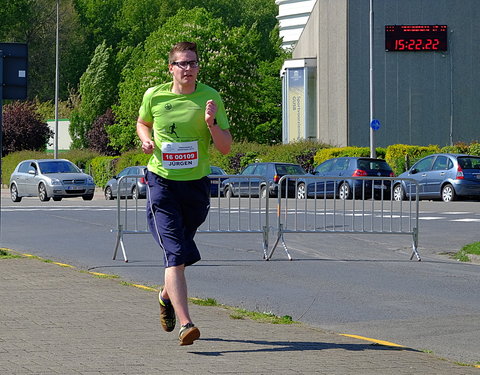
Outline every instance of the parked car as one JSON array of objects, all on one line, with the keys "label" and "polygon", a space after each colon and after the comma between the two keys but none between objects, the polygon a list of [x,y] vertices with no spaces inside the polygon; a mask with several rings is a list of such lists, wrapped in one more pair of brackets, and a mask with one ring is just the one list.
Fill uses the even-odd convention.
[{"label": "parked car", "polygon": [[[266,195],[277,198],[279,189],[279,182],[282,176],[287,175],[304,175],[307,173],[299,164],[269,162],[255,163],[249,165],[236,177],[227,178],[222,184],[222,189],[226,197],[237,196],[258,196],[265,197]],[[295,196],[297,181],[291,178],[288,182],[288,196]],[[264,176],[267,181],[257,178],[246,178],[242,176],[254,176],[252,175]],[[284,186],[281,190],[285,191]]]},{"label": "parked car", "polygon": [[[373,184],[373,193],[374,197],[383,197],[383,199],[390,199],[391,187],[391,180],[375,180],[375,177],[394,177],[394,173],[392,169],[385,160],[365,157],[339,157],[327,160],[316,167],[312,173],[313,176],[332,177],[336,177],[336,179],[310,179],[306,178],[298,183],[297,196],[300,199],[318,197],[337,197],[343,200],[352,198],[355,192],[355,198],[363,198],[368,199],[372,197],[372,182]],[[372,177],[372,179],[353,179],[350,177]]]},{"label": "parked car", "polygon": [[[120,188],[120,197],[125,198],[146,198],[146,182],[144,177],[139,178],[133,177],[126,177],[121,181]],[[111,200],[117,197],[118,189],[118,181],[121,177],[129,175],[135,176],[136,175],[145,175],[146,166],[133,166],[124,168],[118,175],[113,176],[113,178],[109,180],[105,186],[104,190],[105,200]]]},{"label": "parked car", "polygon": [[[480,199],[480,157],[463,154],[457,154],[441,153],[427,156],[421,159],[417,162],[407,171],[397,176],[403,178],[411,178],[418,182],[418,190],[419,199],[441,199],[445,202],[452,201],[459,197],[468,197]],[[395,181],[393,189],[393,195],[395,200],[399,201],[406,198],[413,197],[416,192],[416,184],[406,181]]]},{"label": "parked car", "polygon": [[85,200],[92,200],[94,196],[95,186],[93,178],[89,175],[84,173],[73,163],[68,160],[62,159],[40,159],[36,160],[26,160],[19,163],[10,177],[9,186],[12,202],[20,202],[23,197],[38,196],[41,201],[49,201],[51,197],[55,201],[59,201],[63,198],[81,197]]},{"label": "parked car", "polygon": [[223,196],[223,192],[221,188],[218,188],[222,185],[220,184],[226,179],[218,176],[220,176],[227,175],[225,171],[221,168],[216,166],[211,166],[211,173],[209,176],[211,183],[211,189],[210,194],[213,198],[214,197]]}]

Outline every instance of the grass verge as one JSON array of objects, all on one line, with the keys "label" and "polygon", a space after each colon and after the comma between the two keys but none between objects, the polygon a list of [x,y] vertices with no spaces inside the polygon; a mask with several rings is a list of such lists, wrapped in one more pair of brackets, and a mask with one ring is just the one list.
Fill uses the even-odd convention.
[{"label": "grass verge", "polygon": [[462,247],[462,249],[453,256],[455,260],[456,259],[463,262],[470,262],[472,258],[468,255],[475,255],[480,256],[480,242],[473,242],[475,243],[468,244]]},{"label": "grass verge", "polygon": [[212,298],[203,299],[195,298],[189,298],[190,302],[194,304],[205,306],[218,306],[232,311],[229,318],[236,319],[249,319],[266,323],[277,324],[298,324],[298,322],[294,321],[291,316],[286,315],[281,317],[276,315],[272,313],[264,312],[255,312],[229,306],[218,304],[216,300]]},{"label": "grass verge", "polygon": [[21,258],[21,256],[13,253],[4,248],[0,248],[0,259],[6,259],[17,258]]}]

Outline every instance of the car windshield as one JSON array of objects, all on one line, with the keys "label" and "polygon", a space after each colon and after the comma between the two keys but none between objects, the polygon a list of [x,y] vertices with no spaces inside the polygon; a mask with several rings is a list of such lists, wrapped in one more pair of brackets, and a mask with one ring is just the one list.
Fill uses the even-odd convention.
[{"label": "car windshield", "polygon": [[480,157],[458,157],[458,162],[461,168],[464,169],[480,169]]},{"label": "car windshield", "polygon": [[211,174],[214,175],[223,175],[224,173],[222,169],[221,168],[212,166],[211,169]]},{"label": "car windshield", "polygon": [[39,162],[39,165],[41,173],[45,174],[58,173],[80,173],[81,171],[73,164],[69,162],[63,161],[46,161],[44,162]]}]

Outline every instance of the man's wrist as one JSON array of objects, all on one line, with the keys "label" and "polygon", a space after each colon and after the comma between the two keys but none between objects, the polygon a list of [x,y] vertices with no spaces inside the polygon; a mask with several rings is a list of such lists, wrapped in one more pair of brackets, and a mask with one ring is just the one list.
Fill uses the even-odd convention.
[{"label": "man's wrist", "polygon": [[215,118],[212,125],[210,125],[207,123],[208,128],[211,128],[218,125],[216,118]]}]

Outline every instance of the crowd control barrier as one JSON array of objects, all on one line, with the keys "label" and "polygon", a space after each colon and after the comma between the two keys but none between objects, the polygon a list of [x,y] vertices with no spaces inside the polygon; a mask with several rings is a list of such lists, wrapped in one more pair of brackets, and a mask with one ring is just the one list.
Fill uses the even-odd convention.
[{"label": "crowd control barrier", "polygon": [[[273,188],[263,176],[219,175],[210,175],[211,185],[211,204],[208,216],[197,233],[257,233],[262,235],[263,260],[271,259],[277,247],[281,244],[288,258],[292,259],[284,236],[290,233],[320,234],[324,233],[391,234],[408,235],[412,237],[412,253],[410,259],[421,260],[418,250],[419,201],[418,194],[418,183],[412,179],[401,179],[389,177],[349,177],[293,176],[283,176]],[[122,199],[121,191],[128,191],[127,180],[144,178],[144,175],[127,175],[118,179],[117,194],[117,221],[116,228],[111,231],[117,233],[113,259],[116,259],[119,247],[121,248],[124,261],[128,262],[124,239],[124,235],[137,234],[150,234],[146,221],[145,200],[133,199]],[[408,182],[409,191],[404,200],[398,201],[394,200],[392,194],[393,184],[401,181]],[[274,202],[274,198],[269,198],[270,193],[276,195],[277,206],[270,211],[269,203]],[[269,250],[269,234],[273,234],[275,242]],[[270,226],[271,217],[277,220]]]},{"label": "crowd control barrier", "polygon": [[[257,233],[262,235],[262,242],[263,258],[266,259],[268,248],[269,218],[269,202],[268,195],[264,195],[264,187],[268,186],[268,182],[263,176],[245,175],[210,175],[211,185],[211,196],[209,213],[205,221],[198,229],[197,233]],[[121,248],[124,261],[128,262],[124,239],[124,235],[137,234],[151,234],[146,224],[145,200],[132,199],[120,199],[122,196],[121,191],[129,191],[125,186],[132,178],[141,179],[144,175],[125,175],[118,180],[117,193],[117,223],[116,228],[111,231],[117,233],[113,259],[116,259],[119,247]],[[222,184],[226,179],[230,179],[226,191]]]},{"label": "crowd control barrier", "polygon": [[[418,250],[418,235],[419,213],[418,183],[412,179],[400,179],[392,177],[348,177],[296,176],[283,176],[279,183],[280,187],[292,185],[296,186],[297,196],[293,199],[288,199],[279,194],[277,202],[277,238],[266,259],[271,259],[277,247],[281,242],[288,259],[292,259],[285,241],[285,233],[351,233],[362,234],[366,233],[379,235],[388,234],[410,235],[412,239],[412,252],[410,260],[416,255],[417,260],[421,260]],[[405,181],[409,191],[403,200],[397,201],[393,199],[393,185],[401,181]]]}]

